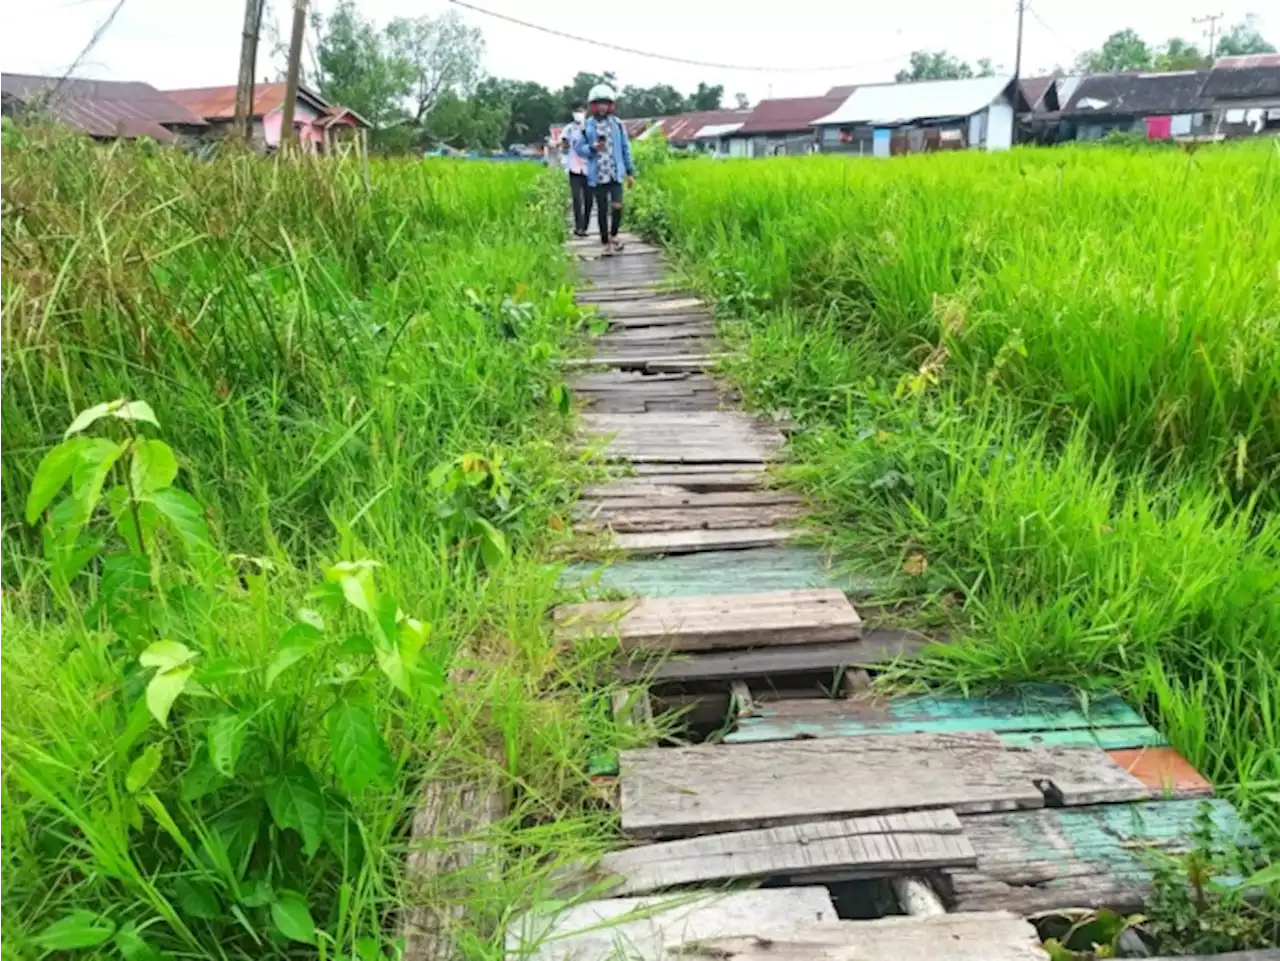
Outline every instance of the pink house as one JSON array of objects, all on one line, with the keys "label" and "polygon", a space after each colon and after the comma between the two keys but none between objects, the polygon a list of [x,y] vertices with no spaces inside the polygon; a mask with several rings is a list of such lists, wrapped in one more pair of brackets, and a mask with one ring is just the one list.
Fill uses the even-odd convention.
[{"label": "pink house", "polygon": [[[348,108],[331,104],[318,94],[299,86],[294,106],[294,128],[305,151],[321,153],[329,152],[337,139],[357,137],[363,141],[371,124]],[[235,116],[236,86],[167,90],[168,97],[204,119],[212,127],[230,128]],[[255,86],[253,105],[253,142],[263,147],[276,148],[280,144],[286,83],[261,83]]]}]

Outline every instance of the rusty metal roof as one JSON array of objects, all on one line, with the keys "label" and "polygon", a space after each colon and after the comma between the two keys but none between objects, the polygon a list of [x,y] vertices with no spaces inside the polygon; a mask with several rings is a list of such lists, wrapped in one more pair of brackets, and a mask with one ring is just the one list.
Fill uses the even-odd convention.
[{"label": "rusty metal roof", "polygon": [[750,114],[750,110],[722,109],[718,110],[697,111],[659,118],[655,122],[655,126],[660,128],[670,143],[686,143],[695,139],[695,135],[703,126],[744,122]]},{"label": "rusty metal roof", "polygon": [[1280,67],[1280,52],[1218,57],[1214,62],[1213,69],[1231,69],[1269,67]]},{"label": "rusty metal roof", "polygon": [[811,97],[767,99],[760,101],[750,113],[737,134],[741,135],[808,132],[813,121],[835,110],[846,98],[839,96]]},{"label": "rusty metal roof", "polygon": [[[235,116],[236,85],[212,87],[179,89],[166,91],[168,96],[207,120],[232,120]],[[285,97],[286,83],[257,83],[254,88],[253,117],[262,117],[282,107]],[[300,85],[298,89],[299,99],[308,103],[319,112],[324,113],[330,105],[321,96]]]},{"label": "rusty metal roof", "polygon": [[1024,77],[1019,79],[1019,84],[1021,91],[1031,110],[1038,113],[1047,110],[1056,110],[1056,98],[1053,105],[1046,103],[1046,96],[1049,92],[1058,78],[1052,75],[1035,77]]},{"label": "rusty metal roof", "polygon": [[57,120],[75,129],[96,137],[130,137],[148,136],[160,141],[170,141],[173,136],[170,126],[201,127],[206,125],[199,115],[147,83],[92,80],[6,73],[0,76],[0,88],[6,101],[19,103],[26,109],[44,109]]}]

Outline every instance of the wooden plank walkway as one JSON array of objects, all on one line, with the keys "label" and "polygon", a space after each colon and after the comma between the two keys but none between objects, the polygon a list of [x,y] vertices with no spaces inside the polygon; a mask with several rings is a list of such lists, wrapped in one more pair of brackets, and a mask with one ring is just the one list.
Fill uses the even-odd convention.
[{"label": "wooden plank walkway", "polygon": [[[715,742],[624,750],[616,760],[621,826],[635,845],[608,855],[587,874],[610,879],[613,897],[524,914],[507,929],[507,953],[536,959],[701,957],[745,961],[893,957],[908,961],[1026,961],[1048,957],[1024,915],[1083,904],[1138,910],[1151,882],[1142,849],[1184,850],[1198,802],[1212,790],[1131,707],[1114,695],[1082,700],[1062,686],[1033,685],[973,699],[944,694],[891,698],[870,695],[865,669],[916,655],[935,639],[862,617],[851,602],[875,594],[876,583],[850,577],[814,548],[801,545],[808,506],[794,493],[777,489],[771,467],[783,458],[789,426],[743,412],[739,393],[715,376],[723,354],[710,304],[669,284],[660,251],[630,236],[625,254],[604,259],[590,240],[569,243],[583,283],[575,298],[606,323],[591,352],[565,364],[580,409],[578,445],[613,463],[617,476],[588,487],[572,516],[590,556],[562,571],[561,586],[583,600],[556,608],[553,633],[562,645],[596,633],[619,637],[619,724],[649,717],[646,684],[654,684],[654,703],[690,707],[687,724],[721,725]],[[905,916],[866,922],[838,921],[825,882],[888,878]],[[1251,842],[1229,804],[1211,800],[1214,821],[1243,843]],[[749,879],[784,886],[727,893],[714,889]]]}]

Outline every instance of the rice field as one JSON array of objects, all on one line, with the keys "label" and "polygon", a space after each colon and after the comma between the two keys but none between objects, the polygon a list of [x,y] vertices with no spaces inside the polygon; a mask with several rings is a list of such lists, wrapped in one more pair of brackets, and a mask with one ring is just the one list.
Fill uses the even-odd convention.
[{"label": "rice field", "polygon": [[694,284],[718,298],[722,332],[740,351],[727,369],[759,408],[788,411],[804,427],[793,439],[791,477],[822,505],[830,542],[853,567],[889,578],[910,619],[957,639],[898,680],[974,688],[1027,680],[1057,680],[1095,689],[1118,687],[1273,840],[1280,839],[1280,226],[1280,144],[1254,143],[1196,152],[1100,148],[896,158],[890,163],[819,157],[747,162],[666,164],[646,177],[638,204],[644,229],[666,240]]},{"label": "rice field", "polygon": [[[357,164],[276,162],[228,152],[209,162],[143,144],[103,147],[48,131],[6,129],[3,163],[3,917],[6,957],[261,958],[394,956],[404,907],[432,904],[470,956],[500,956],[498,921],[543,890],[559,864],[599,849],[609,833],[587,775],[590,759],[620,739],[592,674],[605,650],[555,648],[543,623],[556,572],[542,560],[565,537],[564,506],[586,466],[565,456],[569,409],[555,362],[582,323],[567,288],[560,185],[527,166],[376,160],[366,176]],[[508,811],[474,876],[415,885],[404,869],[421,784],[460,775],[492,784]]]}]

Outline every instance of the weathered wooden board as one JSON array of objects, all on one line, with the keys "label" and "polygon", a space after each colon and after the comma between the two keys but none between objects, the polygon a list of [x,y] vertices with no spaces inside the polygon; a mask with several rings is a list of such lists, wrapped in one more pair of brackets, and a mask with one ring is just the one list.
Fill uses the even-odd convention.
[{"label": "weathered wooden board", "polygon": [[613,284],[605,282],[577,288],[574,293],[575,301],[585,306],[590,306],[651,297],[668,297],[681,292],[663,282],[636,284]]},{"label": "weathered wooden board", "polygon": [[790,823],[802,820],[947,806],[961,813],[1043,807],[1049,790],[1057,803],[1069,805],[1126,801],[1149,797],[1149,790],[1100,751],[1083,748],[1008,748],[993,733],[876,735],[767,743],[703,745],[665,749],[624,751],[620,757],[622,828],[633,837],[670,837]]},{"label": "weathered wooden board", "polygon": [[600,497],[588,497],[579,502],[593,516],[605,516],[622,511],[657,509],[688,509],[693,510],[717,507],[737,507],[775,505],[795,505],[804,503],[801,497],[791,492],[778,490],[757,490],[699,493],[677,489],[679,493],[637,494],[624,493]]},{"label": "weathered wooden board", "polygon": [[774,546],[794,540],[804,535],[804,530],[774,527],[714,531],[694,530],[662,533],[612,534],[610,544],[615,548],[631,556],[666,555],[712,551],[736,550]]},{"label": "weathered wooden board", "polygon": [[630,389],[638,385],[669,384],[677,386],[684,385],[710,388],[715,386],[715,382],[709,378],[686,374],[657,374],[627,373],[614,371],[578,375],[568,381],[568,386],[573,390],[593,390]]},{"label": "weathered wooden board", "polygon": [[960,819],[979,856],[976,870],[949,872],[958,911],[1004,908],[1025,915],[1067,907],[1110,907],[1123,911],[1140,910],[1150,892],[1152,853],[1175,853],[1189,849],[1200,805],[1207,804],[1213,821],[1226,837],[1245,847],[1253,842],[1231,805],[1224,801],[1175,800],[967,815]]},{"label": "weathered wooden board", "polygon": [[839,700],[819,699],[782,702],[763,709],[759,715],[746,720],[728,739],[738,743],[806,738],[839,737],[873,734],[970,732],[975,731],[1026,732],[1137,726],[1144,725],[1143,719],[1118,697],[1111,695],[1084,702],[1063,685],[1023,685],[1014,692],[973,698],[942,694],[913,697],[864,697]]},{"label": "weathered wooden board", "polygon": [[622,957],[630,961],[670,961],[669,950],[692,942],[751,934],[762,936],[781,935],[802,924],[835,920],[836,913],[826,889],[821,887],[795,887],[778,889],[605,899],[581,903],[556,912],[530,912],[517,918],[507,930],[505,945],[508,957],[539,961],[602,961]]},{"label": "weathered wooden board", "polygon": [[642,414],[585,414],[581,419],[580,435],[590,440],[603,440],[605,455],[638,462],[657,463],[669,462],[698,463],[762,463],[773,457],[784,441],[782,433],[768,423],[735,411],[709,411]]},{"label": "weathered wooden board", "polygon": [[716,363],[728,355],[724,354],[699,353],[683,354],[667,346],[660,350],[656,349],[639,354],[625,354],[614,351],[585,358],[566,358],[561,365],[571,369],[597,367],[612,367],[629,370],[643,370],[651,372],[695,372],[713,369]]},{"label": "weathered wooden board", "polygon": [[1047,961],[1048,957],[1032,924],[1007,912],[974,914],[947,914],[930,917],[889,917],[868,921],[841,921],[800,926],[780,935],[755,934],[748,936],[703,941],[680,952],[681,961],[861,961]]},{"label": "weathered wooden board", "polygon": [[648,315],[618,317],[614,316],[608,317],[610,331],[635,330],[655,331],[692,322],[705,323],[713,321],[713,315],[708,312],[699,311],[683,313],[659,313]]},{"label": "weathered wooden board", "polygon": [[736,472],[751,471],[759,472],[762,480],[766,477],[764,467],[746,468],[736,464],[698,464],[670,466],[637,464],[631,467],[631,474],[638,478],[652,479],[648,475],[688,475],[690,482],[699,479],[693,475],[701,475],[728,472],[732,473]]},{"label": "weathered wooden board", "polygon": [[644,299],[614,301],[605,306],[600,306],[600,313],[608,317],[623,317],[667,313],[685,313],[706,308],[710,305],[695,296],[673,296],[661,299],[650,298]]},{"label": "weathered wooden board", "polygon": [[861,620],[843,593],[832,589],[820,589],[693,597],[639,598],[627,601],[601,601],[564,605],[555,609],[556,637],[571,638],[592,634],[617,634],[625,650],[655,649],[677,651],[699,651],[854,639],[861,635]]},{"label": "weathered wooden board", "polygon": [[866,667],[886,664],[899,657],[909,657],[927,645],[927,641],[917,636],[894,630],[864,628],[863,637],[857,641],[810,644],[742,651],[727,651],[668,657],[654,665],[639,657],[622,667],[621,676],[628,679],[646,679],[656,683],[725,680],[756,677],[780,677],[797,674],[808,674],[848,667]]},{"label": "weathered wooden board", "polygon": [[801,505],[789,504],[676,508],[653,508],[619,509],[598,513],[574,526],[578,530],[610,530],[621,533],[696,530],[720,530],[769,527],[790,522],[805,516],[807,509]]},{"label": "weathered wooden board", "polygon": [[604,591],[654,597],[668,597],[762,592],[816,588],[836,588],[853,595],[865,594],[877,587],[873,581],[837,574],[822,552],[807,548],[789,547],[686,554],[619,561],[609,565],[579,564],[566,567],[559,578],[562,586],[596,592]]},{"label": "weathered wooden board", "polygon": [[848,878],[882,877],[900,873],[946,867],[975,867],[977,854],[962,833],[956,813],[945,809],[814,822],[645,845],[605,855],[599,869],[619,879],[611,893],[635,895],[680,885],[783,875],[800,876],[815,872],[829,872]]},{"label": "weathered wooden board", "polygon": [[598,351],[608,348],[667,342],[693,338],[707,339],[713,336],[715,332],[712,324],[705,322],[695,322],[659,327],[649,327],[626,329],[607,333],[594,338],[593,344]]},{"label": "weathered wooden board", "polygon": [[1074,746],[1097,747],[1110,752],[1121,749],[1164,746],[1168,743],[1163,735],[1148,724],[1129,726],[1042,731],[1012,732],[1000,733],[1000,740],[1007,745],[1027,747],[1044,746]]}]

